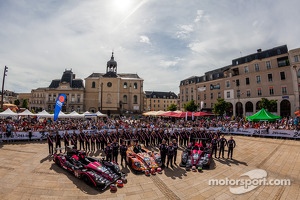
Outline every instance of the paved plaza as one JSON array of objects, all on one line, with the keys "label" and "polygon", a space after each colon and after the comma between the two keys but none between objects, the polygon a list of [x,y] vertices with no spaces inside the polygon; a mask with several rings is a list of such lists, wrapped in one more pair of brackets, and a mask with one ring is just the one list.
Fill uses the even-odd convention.
[{"label": "paved plaza", "polygon": [[[82,181],[76,178],[54,164],[51,157],[48,156],[48,148],[47,143],[38,141],[29,143],[30,142],[0,143],[0,197],[5,200],[30,199],[112,199],[149,200],[152,199],[158,200],[169,199],[193,199],[197,200],[206,199],[261,199],[265,200],[270,199],[300,199],[300,140],[289,140],[238,136],[234,137],[237,145],[234,151],[234,160],[214,159],[210,170],[205,170],[201,173],[192,171],[186,172],[185,169],[176,166],[175,168],[165,169],[162,174],[148,177],[141,175],[134,174],[127,168],[122,168],[127,175],[128,183],[122,188],[118,188],[118,192],[112,193],[109,189],[101,192],[87,185]],[[214,179],[223,180],[227,179],[236,180],[241,178],[240,175],[255,169],[261,169],[266,171],[268,180],[274,179],[278,180],[287,179],[291,181],[291,186],[270,186],[262,185],[244,194],[234,194],[229,190],[229,186],[220,185],[214,186],[209,185],[209,180]],[[177,164],[180,160],[181,151],[178,152]],[[95,156],[100,157],[102,152],[96,152]]]}]

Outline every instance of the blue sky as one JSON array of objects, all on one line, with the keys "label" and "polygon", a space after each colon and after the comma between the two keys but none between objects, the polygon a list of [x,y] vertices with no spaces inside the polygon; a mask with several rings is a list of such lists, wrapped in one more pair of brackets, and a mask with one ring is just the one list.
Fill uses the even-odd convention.
[{"label": "blue sky", "polygon": [[167,91],[179,92],[179,85],[180,81],[194,75],[201,76],[208,71],[229,65],[233,59],[253,53],[259,48],[263,50],[286,44],[291,49],[300,48],[299,1],[295,0],[188,0],[75,0],[2,0],[0,4],[0,77],[2,78],[3,70],[5,65],[9,67],[5,85],[5,89],[17,92],[28,92],[39,87],[48,87],[52,79],[59,79],[65,69],[72,69],[77,78],[84,79],[94,72],[106,72],[106,63],[110,58],[113,50],[115,59],[118,63],[118,73],[137,73],[144,81],[144,90]]}]

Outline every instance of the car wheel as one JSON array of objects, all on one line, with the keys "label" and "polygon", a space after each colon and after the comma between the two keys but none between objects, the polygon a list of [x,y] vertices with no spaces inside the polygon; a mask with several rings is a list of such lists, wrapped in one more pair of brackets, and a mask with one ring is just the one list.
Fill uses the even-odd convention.
[{"label": "car wheel", "polygon": [[56,158],[55,161],[55,162],[60,168],[62,166],[60,160]]},{"label": "car wheel", "polygon": [[83,178],[83,180],[87,185],[91,185],[91,182],[88,176],[85,175]]}]

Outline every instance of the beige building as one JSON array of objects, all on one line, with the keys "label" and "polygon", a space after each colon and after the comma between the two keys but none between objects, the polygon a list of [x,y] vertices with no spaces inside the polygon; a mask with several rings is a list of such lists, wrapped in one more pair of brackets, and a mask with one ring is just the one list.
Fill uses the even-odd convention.
[{"label": "beige building", "polygon": [[299,106],[299,60],[297,60],[297,55],[299,56],[299,49],[293,50],[289,53],[286,45],[284,45],[263,51],[260,49],[255,53],[232,60],[232,64],[228,66],[208,72],[203,76],[195,76],[181,81],[180,86],[180,104],[181,109],[185,103],[193,99],[198,104],[200,109],[212,109],[218,98],[222,98],[231,104],[231,108],[227,110],[227,115],[232,116],[248,116],[258,111],[258,105],[262,98],[266,98],[269,100],[277,100],[277,108],[271,111],[272,112],[282,116],[294,116],[294,112]]},{"label": "beige building", "polygon": [[87,111],[94,112],[100,111],[103,113],[110,115],[110,114],[141,113],[143,110],[143,79],[138,76],[137,74],[117,73],[117,63],[114,59],[113,52],[111,58],[107,63],[106,73],[94,73],[85,79],[85,107]]},{"label": "beige building", "polygon": [[144,111],[157,111],[161,110],[163,111],[167,111],[167,109],[171,104],[175,104],[179,110],[178,101],[177,103],[178,99],[177,95],[173,92],[167,92],[149,91],[145,91],[144,100]]},{"label": "beige building", "polygon": [[66,94],[67,98],[62,108],[62,112],[70,112],[75,111],[80,112],[84,112],[84,87],[82,79],[76,79],[74,74],[73,74],[72,70],[67,70],[67,68],[63,74],[61,79],[52,80],[51,84],[47,87],[34,89],[31,91],[31,95],[29,103],[29,109],[36,112],[41,111],[44,109],[47,111],[52,112],[54,111],[56,99],[58,95],[62,93]]}]

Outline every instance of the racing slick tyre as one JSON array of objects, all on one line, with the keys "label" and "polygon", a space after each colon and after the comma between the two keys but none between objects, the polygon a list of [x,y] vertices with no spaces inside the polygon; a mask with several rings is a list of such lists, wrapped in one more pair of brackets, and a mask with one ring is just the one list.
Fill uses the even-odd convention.
[{"label": "racing slick tyre", "polygon": [[55,162],[57,165],[57,166],[62,167],[62,166],[59,159],[58,160],[56,157]]}]

